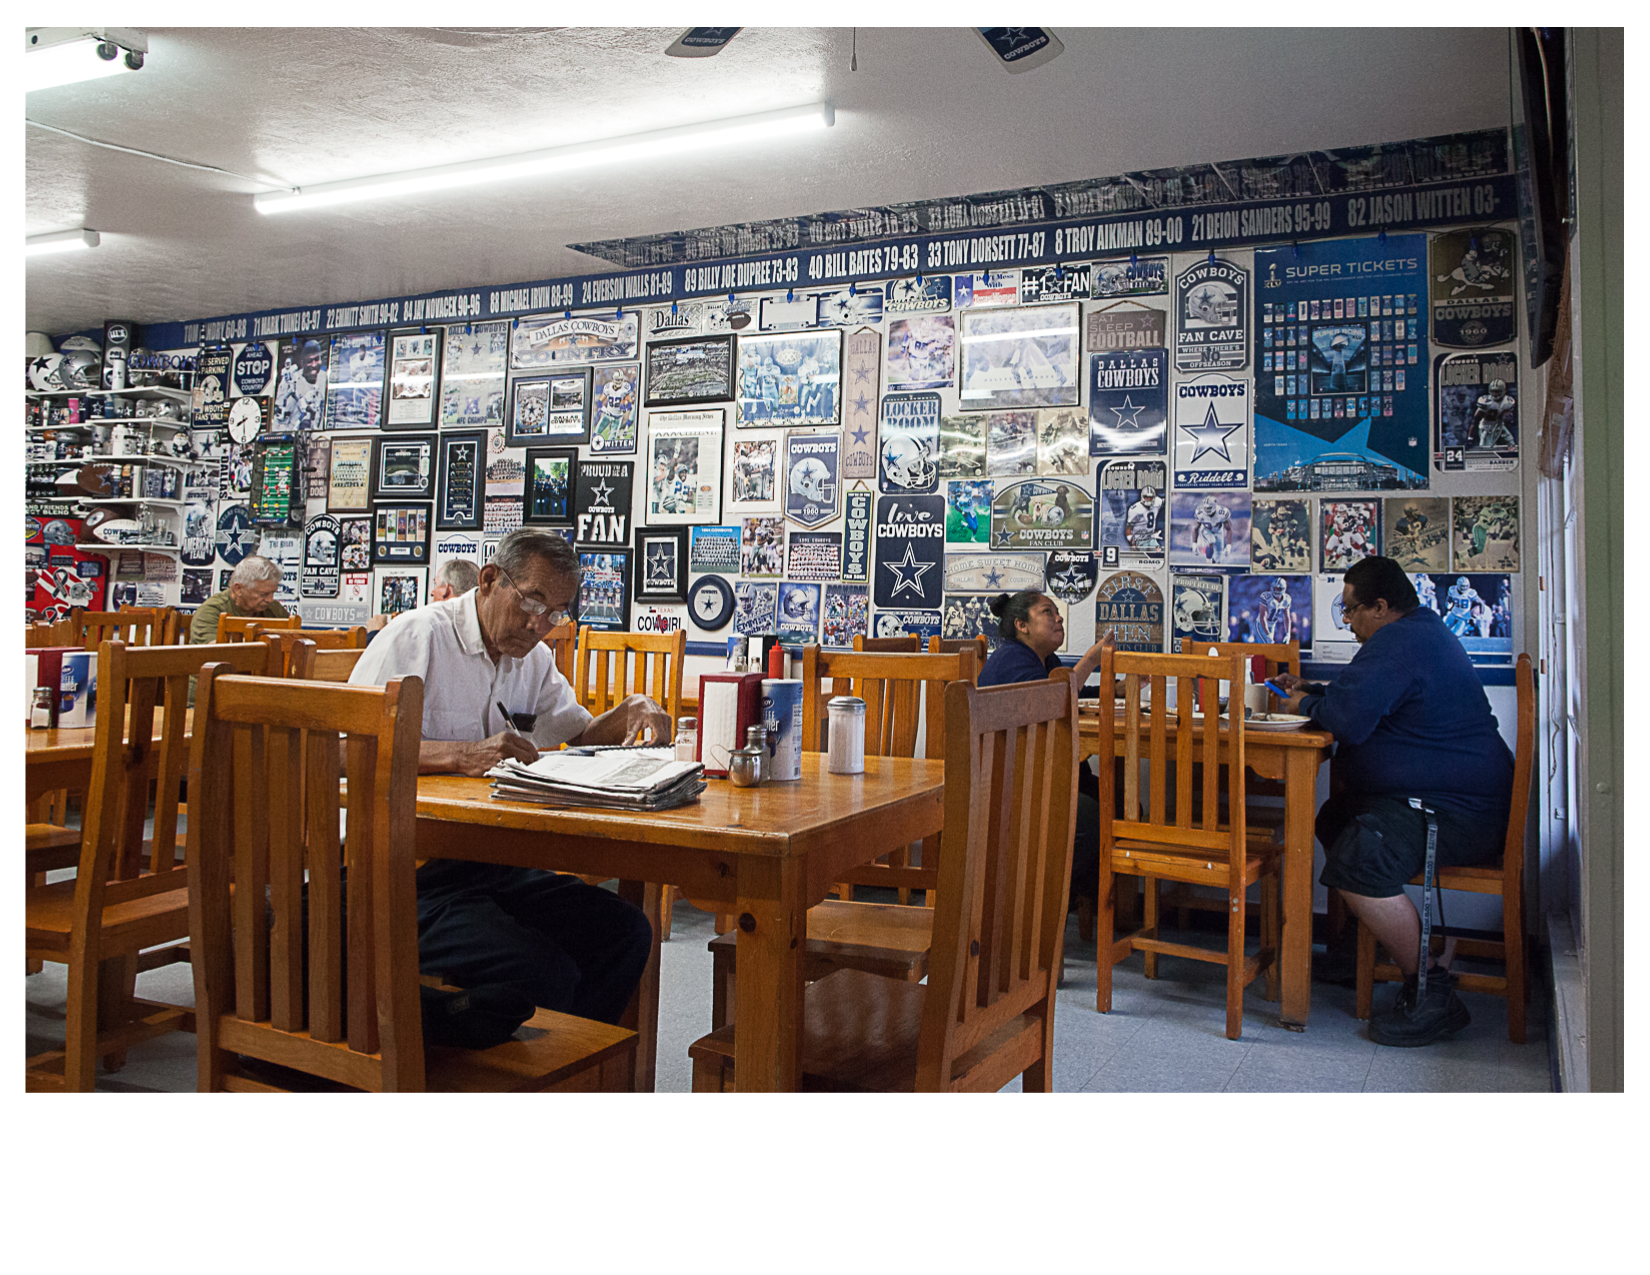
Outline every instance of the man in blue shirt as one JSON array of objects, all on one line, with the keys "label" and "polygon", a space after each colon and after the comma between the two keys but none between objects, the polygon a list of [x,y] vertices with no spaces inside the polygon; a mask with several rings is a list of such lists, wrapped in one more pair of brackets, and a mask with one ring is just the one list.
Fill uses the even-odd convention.
[{"label": "man in blue shirt", "polygon": [[1343,788],[1320,809],[1315,830],[1327,853],[1321,883],[1340,890],[1349,908],[1390,953],[1407,980],[1392,1010],[1371,1017],[1370,1037],[1379,1044],[1422,1046],[1465,1027],[1471,1019],[1448,970],[1429,961],[1426,993],[1417,995],[1420,919],[1402,886],[1422,871],[1426,855],[1427,811],[1434,812],[1438,831],[1437,862],[1447,867],[1491,863],[1504,846],[1514,759],[1502,738],[1477,674],[1461,644],[1436,613],[1420,605],[1413,585],[1395,560],[1369,556],[1350,567],[1343,578],[1344,617],[1362,646],[1334,683],[1318,686],[1284,674],[1276,680],[1291,692],[1286,710],[1308,715],[1337,739],[1336,771]]}]

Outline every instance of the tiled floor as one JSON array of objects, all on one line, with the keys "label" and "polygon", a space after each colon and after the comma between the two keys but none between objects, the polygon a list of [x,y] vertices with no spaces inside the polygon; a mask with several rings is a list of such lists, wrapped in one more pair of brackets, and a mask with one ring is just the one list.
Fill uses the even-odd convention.
[{"label": "tiled floor", "polygon": [[[1550,1089],[1544,998],[1539,988],[1530,1005],[1529,1042],[1519,1047],[1507,1041],[1504,1001],[1467,992],[1473,1022],[1455,1038],[1420,1049],[1386,1049],[1368,1041],[1366,1025],[1352,1018],[1354,994],[1350,989],[1314,984],[1310,1029],[1300,1034],[1279,1027],[1275,1005],[1262,1000],[1258,979],[1247,996],[1242,1039],[1231,1042],[1224,1037],[1224,974],[1219,966],[1162,957],[1158,980],[1145,980],[1138,955],[1116,968],[1112,1012],[1096,1013],[1094,946],[1078,941],[1075,917],[1068,923],[1066,981],[1057,995],[1055,1089],[1065,1092],[1414,1092],[1544,1092]],[[711,959],[705,945],[713,934],[711,918],[685,904],[678,905],[663,956],[657,1090],[686,1092],[692,1087],[687,1046],[709,1028]],[[177,1033],[134,1048],[122,1072],[98,1077],[99,1091],[186,1091],[195,1088],[195,1036]],[[27,1047],[30,1054],[62,1045],[65,990],[63,967],[50,965],[27,980]],[[186,1005],[194,1000],[188,966],[171,966],[140,977],[141,995]],[[1395,992],[1389,987],[1377,989],[1377,1009]]]}]

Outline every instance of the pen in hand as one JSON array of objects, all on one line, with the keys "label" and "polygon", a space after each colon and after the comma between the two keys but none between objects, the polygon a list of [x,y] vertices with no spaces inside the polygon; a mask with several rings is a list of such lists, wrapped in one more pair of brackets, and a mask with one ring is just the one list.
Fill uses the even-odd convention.
[{"label": "pen in hand", "polygon": [[504,706],[500,699],[495,704],[502,716],[508,733],[528,747],[534,758],[538,755],[537,744],[515,726],[512,716]]}]

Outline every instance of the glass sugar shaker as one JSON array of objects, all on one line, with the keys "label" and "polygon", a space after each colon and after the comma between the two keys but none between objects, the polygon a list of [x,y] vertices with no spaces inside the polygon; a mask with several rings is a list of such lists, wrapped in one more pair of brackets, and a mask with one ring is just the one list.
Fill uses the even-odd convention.
[{"label": "glass sugar shaker", "polygon": [[838,696],[828,702],[829,728],[829,749],[827,767],[831,774],[856,775],[864,772],[864,748],[866,717],[866,704],[862,698],[850,696]]},{"label": "glass sugar shaker", "polygon": [[678,761],[692,761],[696,760],[697,744],[697,718],[690,716],[685,716],[677,719],[674,741],[674,758]]},{"label": "glass sugar shaker", "polygon": [[38,686],[34,688],[30,724],[32,729],[47,729],[51,727],[54,702],[54,693],[50,686]]}]

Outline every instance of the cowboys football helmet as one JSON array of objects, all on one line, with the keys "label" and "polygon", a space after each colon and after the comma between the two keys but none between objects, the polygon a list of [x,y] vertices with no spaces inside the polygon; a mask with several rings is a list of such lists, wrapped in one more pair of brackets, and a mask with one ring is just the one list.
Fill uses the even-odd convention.
[{"label": "cowboys football helmet", "polygon": [[829,499],[822,486],[830,477],[830,471],[823,461],[815,457],[806,457],[791,469],[789,484],[791,493],[809,501],[828,503]]},{"label": "cowboys football helmet", "polygon": [[937,476],[937,468],[929,456],[927,447],[919,440],[908,437],[894,437],[886,443],[882,451],[883,472],[891,484],[910,490],[924,489],[933,486]]}]

